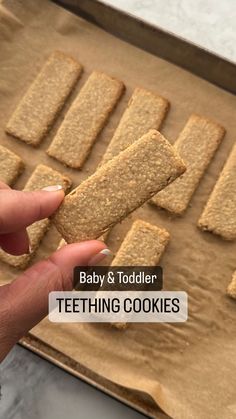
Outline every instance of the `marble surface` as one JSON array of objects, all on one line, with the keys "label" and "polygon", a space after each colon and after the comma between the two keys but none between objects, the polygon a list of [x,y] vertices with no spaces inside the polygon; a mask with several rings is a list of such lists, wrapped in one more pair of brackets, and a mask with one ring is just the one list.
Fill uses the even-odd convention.
[{"label": "marble surface", "polygon": [[149,22],[183,37],[224,57],[236,63],[236,0],[230,0],[218,1],[216,0],[104,0],[102,1],[133,14]]},{"label": "marble surface", "polygon": [[[100,392],[26,350],[16,345],[0,367],[0,384],[1,388],[0,409],[0,419],[63,419],[67,417],[71,419],[98,418],[117,419],[121,417],[129,419],[141,419],[143,416]],[[235,29],[236,15],[236,0],[230,0],[218,1],[214,0],[103,0],[138,16],[165,29],[169,30],[236,62],[236,33]]]},{"label": "marble surface", "polygon": [[94,419],[106,419],[104,418],[115,419],[125,418],[132,419],[142,419],[144,416],[67,373],[20,346],[16,345],[5,360],[0,367],[0,383],[1,387],[0,410],[0,419],[7,419]]}]

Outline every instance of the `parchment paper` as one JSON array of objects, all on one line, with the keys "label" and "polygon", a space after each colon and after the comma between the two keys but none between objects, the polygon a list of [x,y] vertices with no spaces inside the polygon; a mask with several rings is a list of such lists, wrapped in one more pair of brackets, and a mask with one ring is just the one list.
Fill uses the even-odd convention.
[{"label": "parchment paper", "polygon": [[[236,138],[235,112],[236,106],[235,97],[177,67],[140,50],[108,34],[94,26],[46,1],[6,1],[1,5],[0,22],[0,127],[1,131],[0,142],[20,155],[26,163],[26,170],[17,183],[16,188],[22,188],[37,163],[42,162],[71,176],[75,185],[94,171],[112,135],[134,87],[138,85],[156,92],[171,100],[171,109],[161,131],[173,143],[191,113],[196,112],[215,119],[227,128],[227,134],[191,202],[191,206],[183,217],[175,219],[147,204],[113,229],[108,244],[112,250],[116,250],[133,220],[139,217],[164,227],[171,233],[171,241],[161,263],[164,269],[164,290],[185,290],[189,296],[189,320],[184,324],[131,324],[126,331],[115,330],[105,325],[77,324],[52,324],[46,319],[30,332],[72,360],[81,364],[100,376],[124,387],[146,393],[169,415],[175,418],[193,418],[204,419],[219,418],[230,419],[236,417],[236,359],[235,355],[236,333],[235,315],[236,303],[225,296],[225,289],[236,266],[236,243],[228,243],[210,234],[200,232],[195,226],[204,205]],[[89,73],[96,68],[125,81],[127,88],[126,92],[99,138],[82,172],[68,169],[47,156],[45,152],[69,105],[87,78]],[[7,121],[19,100],[48,56],[56,48],[70,54],[84,65],[84,73],[52,130],[37,150],[15,139],[5,135],[4,130]],[[46,236],[35,260],[42,258],[57,246],[58,236],[53,228]],[[18,272],[1,263],[1,282],[5,283],[16,276]],[[157,408],[156,417],[161,417]]]}]

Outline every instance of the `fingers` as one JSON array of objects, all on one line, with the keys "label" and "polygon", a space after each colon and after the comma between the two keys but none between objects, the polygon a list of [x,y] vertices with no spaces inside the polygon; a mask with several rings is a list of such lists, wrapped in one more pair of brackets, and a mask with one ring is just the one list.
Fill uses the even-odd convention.
[{"label": "fingers", "polygon": [[[1,235],[0,236],[0,247],[5,251],[10,254],[15,255],[19,255],[30,252],[29,251],[29,240],[28,235],[26,229],[24,229],[18,232]],[[0,181],[0,189],[7,189],[11,189],[8,185]]]},{"label": "fingers", "polygon": [[10,254],[15,255],[19,255],[27,253],[29,253],[30,250],[29,245],[30,245],[28,235],[26,229],[24,229],[17,232],[0,235],[0,245],[3,250]]},{"label": "fingers", "polygon": [[99,253],[106,248],[105,244],[99,241],[87,241],[89,242],[76,243],[64,246],[52,255],[49,259],[39,262],[27,270],[12,283],[6,286],[0,287],[0,340],[1,344],[0,349],[0,359],[3,359],[6,354],[10,349],[21,337],[44,317],[45,317],[48,311],[48,295],[51,291],[70,290],[73,288],[73,269],[76,265],[85,266],[90,265],[95,259],[98,263],[106,254]]},{"label": "fingers", "polygon": [[16,231],[24,230],[29,225],[36,221],[50,216],[60,205],[64,197],[64,193],[63,189],[56,190],[51,192],[43,190],[42,191],[26,192],[9,189],[0,189],[0,200],[1,204],[0,209],[0,234],[5,234],[12,233]]},{"label": "fingers", "polygon": [[10,187],[6,184],[4,183],[0,180],[0,189],[10,189]]}]

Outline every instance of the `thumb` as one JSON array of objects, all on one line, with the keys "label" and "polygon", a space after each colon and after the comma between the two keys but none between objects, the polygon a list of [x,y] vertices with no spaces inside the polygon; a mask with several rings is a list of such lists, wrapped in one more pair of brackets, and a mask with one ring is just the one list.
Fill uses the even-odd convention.
[{"label": "thumb", "polygon": [[76,265],[85,266],[97,263],[105,257],[109,252],[104,243],[95,240],[84,242],[71,244],[63,247],[54,253],[46,260],[39,262],[28,269],[14,281],[10,284],[0,287],[0,361],[2,360],[13,345],[29,330],[47,315],[48,311],[48,296],[51,291],[72,290],[73,286],[73,269]]}]

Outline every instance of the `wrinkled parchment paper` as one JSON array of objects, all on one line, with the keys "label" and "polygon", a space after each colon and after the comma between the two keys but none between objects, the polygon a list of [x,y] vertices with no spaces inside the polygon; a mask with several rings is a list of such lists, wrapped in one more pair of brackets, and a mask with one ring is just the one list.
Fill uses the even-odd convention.
[{"label": "wrinkled parchment paper", "polygon": [[[106,382],[105,386],[112,389],[115,383],[120,385],[127,394],[135,390],[147,405],[147,410],[157,417],[164,417],[157,407],[148,410],[148,396],[173,418],[202,419],[221,418],[228,419],[236,417],[236,303],[225,296],[225,289],[236,266],[236,243],[228,243],[210,234],[200,232],[195,226],[210,192],[236,138],[235,110],[236,106],[235,97],[175,66],[140,50],[114,37],[83,20],[44,0],[37,1],[29,0],[19,1],[5,0],[0,10],[0,143],[19,154],[26,163],[26,169],[16,184],[16,188],[22,188],[36,165],[41,162],[70,175],[76,185],[94,171],[116,127],[134,87],[138,85],[156,92],[171,100],[171,109],[161,131],[173,143],[191,113],[196,112],[215,119],[227,128],[227,134],[191,202],[191,206],[183,217],[175,219],[147,204],[122,223],[114,228],[108,242],[113,251],[117,249],[132,221],[137,218],[142,218],[166,228],[171,233],[171,242],[162,259],[164,271],[164,290],[185,290],[189,296],[189,318],[186,324],[131,324],[126,331],[115,330],[105,325],[79,324],[52,324],[46,319],[31,331],[33,336],[58,351],[75,366],[82,365],[86,375],[86,367]],[[66,168],[47,156],[45,152],[69,105],[93,69],[101,70],[122,80],[127,85],[127,91],[98,139],[82,172]],[[50,133],[44,140],[39,148],[35,149],[5,134],[3,128],[19,100],[48,56],[56,48],[70,54],[84,65],[84,73]],[[35,260],[40,259],[56,248],[59,236],[52,228],[45,237]],[[1,263],[1,284],[16,277],[18,272]]]}]

